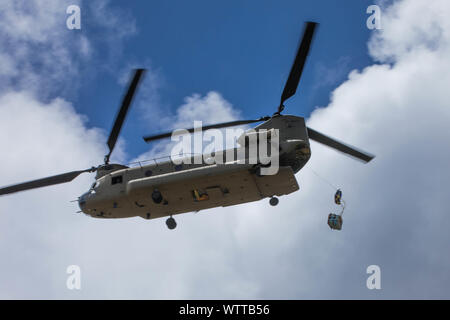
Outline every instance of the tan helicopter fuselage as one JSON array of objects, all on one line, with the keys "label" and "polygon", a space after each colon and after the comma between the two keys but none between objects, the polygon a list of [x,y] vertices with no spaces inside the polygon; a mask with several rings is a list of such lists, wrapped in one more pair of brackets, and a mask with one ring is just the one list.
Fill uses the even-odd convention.
[{"label": "tan helicopter fuselage", "polygon": [[[310,149],[308,136],[304,118],[295,116],[284,115],[274,117],[253,129],[257,130],[264,129],[278,129],[279,141],[279,168],[277,173],[273,175],[260,175],[261,164],[248,161],[226,161],[221,164],[208,164],[203,161],[196,164],[195,157],[191,157],[189,161],[176,165],[171,161],[167,161],[134,167],[112,164],[98,169],[96,181],[89,191],[82,195],[78,201],[82,212],[93,217],[104,218],[122,218],[139,216],[148,219],[156,218],[217,207],[223,207],[255,201],[269,197],[285,195],[297,191],[299,187],[294,174],[300,170],[310,158]],[[233,154],[239,154],[241,148],[246,148],[245,145],[234,149]],[[226,151],[216,153],[214,157],[225,157]],[[152,195],[156,192],[162,196],[157,202]]]}]

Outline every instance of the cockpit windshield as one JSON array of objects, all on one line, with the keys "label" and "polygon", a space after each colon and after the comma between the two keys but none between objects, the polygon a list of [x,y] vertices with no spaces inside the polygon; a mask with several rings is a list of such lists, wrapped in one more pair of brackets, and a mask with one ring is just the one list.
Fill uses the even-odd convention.
[{"label": "cockpit windshield", "polygon": [[98,187],[99,183],[98,181],[97,181],[93,183],[91,187],[91,190],[94,190]]}]

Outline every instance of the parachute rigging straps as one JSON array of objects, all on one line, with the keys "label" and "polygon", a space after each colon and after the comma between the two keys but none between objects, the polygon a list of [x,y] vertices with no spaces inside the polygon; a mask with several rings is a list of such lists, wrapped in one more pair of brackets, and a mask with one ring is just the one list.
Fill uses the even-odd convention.
[{"label": "parachute rigging straps", "polygon": [[341,200],[341,209],[342,207],[340,214],[339,214],[342,218],[345,208],[345,201],[343,200]]},{"label": "parachute rigging straps", "polygon": [[[342,193],[340,189],[334,185],[329,181],[320,175],[314,170],[311,168],[309,169],[319,178],[324,182],[329,185],[332,189],[336,191],[335,198],[335,202],[336,204],[341,206],[341,212],[338,214],[341,216],[343,215],[345,208],[345,201],[340,197],[342,197]],[[336,197],[338,194],[339,192],[339,200],[337,203]]]},{"label": "parachute rigging straps", "polygon": [[326,179],[318,174],[318,173],[311,168],[309,169],[319,178],[326,183],[334,190],[339,190],[339,189]]}]

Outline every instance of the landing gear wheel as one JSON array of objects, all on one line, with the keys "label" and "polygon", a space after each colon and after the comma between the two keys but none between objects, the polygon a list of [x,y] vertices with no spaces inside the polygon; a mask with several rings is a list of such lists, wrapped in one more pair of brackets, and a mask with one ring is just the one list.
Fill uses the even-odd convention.
[{"label": "landing gear wheel", "polygon": [[275,206],[279,203],[279,199],[275,197],[272,197],[269,202],[271,206]]},{"label": "landing gear wheel", "polygon": [[172,230],[176,228],[177,224],[174,218],[173,217],[169,217],[166,221],[166,224],[169,229]]}]

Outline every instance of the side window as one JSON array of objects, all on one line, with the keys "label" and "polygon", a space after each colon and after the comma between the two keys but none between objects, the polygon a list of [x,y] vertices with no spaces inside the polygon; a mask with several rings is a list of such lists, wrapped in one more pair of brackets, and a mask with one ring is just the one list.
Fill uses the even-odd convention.
[{"label": "side window", "polygon": [[120,176],[116,176],[112,177],[111,182],[112,186],[113,185],[117,184],[122,183],[123,179],[121,174]]}]

